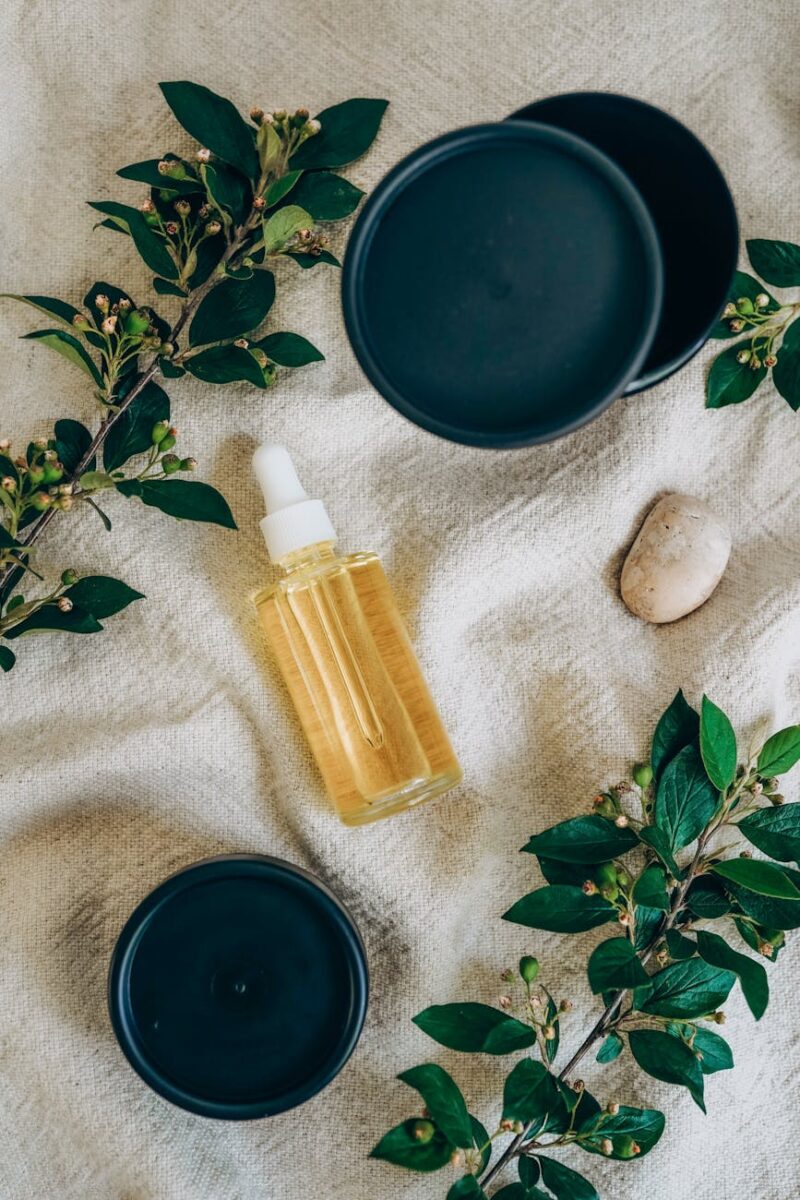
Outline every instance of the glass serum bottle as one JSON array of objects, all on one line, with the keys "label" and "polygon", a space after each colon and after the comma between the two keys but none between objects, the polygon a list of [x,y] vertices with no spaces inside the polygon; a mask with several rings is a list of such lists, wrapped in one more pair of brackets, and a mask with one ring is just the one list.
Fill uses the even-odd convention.
[{"label": "glass serum bottle", "polygon": [[253,467],[265,497],[267,515],[260,521],[270,558],[282,571],[279,581],[254,597],[259,617],[338,815],[348,826],[369,822],[433,798],[460,782],[461,770],[433,702],[378,557],[372,553],[337,554],[335,532],[322,502],[307,497],[285,448],[265,444],[256,451]]}]

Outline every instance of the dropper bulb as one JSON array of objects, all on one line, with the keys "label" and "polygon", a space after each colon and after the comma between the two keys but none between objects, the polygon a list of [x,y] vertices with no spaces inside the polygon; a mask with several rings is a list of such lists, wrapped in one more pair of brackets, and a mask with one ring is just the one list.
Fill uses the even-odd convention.
[{"label": "dropper bulb", "polygon": [[282,446],[264,443],[254,453],[253,470],[264,496],[266,512],[260,523],[270,557],[275,563],[298,550],[325,542],[336,542],[336,534],[324,506],[320,500],[309,498],[299,479],[288,451]]},{"label": "dropper bulb", "polygon": [[308,499],[308,495],[300,482],[292,460],[286,448],[278,445],[270,444],[262,444],[255,452],[253,462],[254,473],[263,493],[267,513],[271,514]]}]

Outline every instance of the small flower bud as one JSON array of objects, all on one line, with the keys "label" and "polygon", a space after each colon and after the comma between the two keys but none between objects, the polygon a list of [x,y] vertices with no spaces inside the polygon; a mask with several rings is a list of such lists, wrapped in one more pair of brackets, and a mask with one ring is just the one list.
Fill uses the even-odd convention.
[{"label": "small flower bud", "polygon": [[191,206],[189,202],[184,199],[178,199],[173,206],[176,212],[183,217],[188,216],[191,212]]},{"label": "small flower bud", "polygon": [[581,1093],[585,1090],[585,1082],[581,1079],[577,1079],[570,1085],[573,1091]]},{"label": "small flower bud", "polygon": [[173,160],[160,160],[157,164],[157,169],[160,175],[168,176],[173,171]]},{"label": "small flower bud", "polygon": [[764,789],[762,784],[760,780],[756,780],[751,786],[750,791],[754,796],[758,796],[762,794]]},{"label": "small flower bud", "polygon": [[251,349],[251,353],[261,368],[266,368],[269,361],[264,351],[259,348]]},{"label": "small flower bud", "polygon": [[622,926],[626,927],[630,925],[631,921],[630,913],[623,909],[618,916],[618,921]]},{"label": "small flower bud", "polygon": [[415,1140],[423,1144],[430,1142],[435,1133],[435,1125],[429,1120],[422,1119],[414,1122],[412,1129],[412,1135]]},{"label": "small flower bud", "polygon": [[73,326],[80,331],[84,331],[91,328],[91,323],[85,315],[81,313],[76,313],[71,322]]},{"label": "small flower bud", "polygon": [[651,765],[642,763],[635,766],[632,773],[634,782],[641,788],[646,788],[652,783],[653,777],[653,771]]},{"label": "small flower bud", "polygon": [[610,1101],[606,1107],[606,1111],[608,1114],[613,1116],[618,1114],[620,1109],[619,1103],[615,1101]]},{"label": "small flower bud", "polygon": [[10,494],[12,494],[16,491],[17,485],[16,481],[13,477],[6,475],[0,481],[0,485],[4,490]]},{"label": "small flower bud", "polygon": [[108,312],[110,304],[108,297],[103,294],[98,294],[95,298],[94,304],[100,312]]},{"label": "small flower bud", "polygon": [[316,119],[311,119],[306,122],[305,129],[306,133],[310,136],[316,135],[321,130],[321,123]]},{"label": "small flower bud", "polygon": [[500,1121],[499,1126],[500,1130],[504,1132],[513,1132],[514,1123],[512,1120],[505,1118]]},{"label": "small flower bud", "polygon": [[775,949],[769,941],[761,941],[758,946],[758,951],[763,957],[771,958]]},{"label": "small flower bud", "polygon": [[309,119],[310,114],[308,108],[303,107],[299,107],[294,114],[296,118],[300,121],[304,123]]},{"label": "small flower bud", "polygon": [[140,211],[145,214],[151,214],[156,212],[156,207],[153,201],[150,197],[148,197],[142,201],[139,207]]},{"label": "small flower bud", "polygon": [[465,1156],[463,1150],[454,1150],[450,1157],[450,1163],[456,1167],[463,1167],[465,1160]]},{"label": "small flower bud", "polygon": [[749,362],[749,367],[754,370],[760,369],[762,365],[762,360],[755,355],[752,355]]},{"label": "small flower bud", "polygon": [[559,1004],[558,1007],[559,1012],[563,1013],[567,1013],[573,1010],[573,1002],[568,999],[562,999]]},{"label": "small flower bud", "polygon": [[510,996],[506,994],[502,994],[498,999],[498,1004],[501,1009],[508,1010],[512,1007],[512,1000]]},{"label": "small flower bud", "polygon": [[528,955],[521,958],[519,962],[519,972],[522,979],[528,985],[532,984],[537,978],[540,969],[538,960],[534,957]]},{"label": "small flower bud", "polygon": [[170,358],[175,352],[176,347],[173,343],[167,342],[159,343],[158,350],[159,355],[163,357]]},{"label": "small flower bud", "polygon": [[128,298],[122,297],[114,308],[123,313],[132,309],[132,302]]},{"label": "small flower bud", "polygon": [[771,795],[770,794],[769,798],[772,804],[777,807],[782,806],[785,802],[785,796],[779,793],[775,793]]},{"label": "small flower bud", "polygon": [[33,444],[36,450],[41,451],[47,451],[49,443],[48,443],[47,439],[39,438],[34,440]]},{"label": "small flower bud", "polygon": [[626,814],[622,813],[615,818],[614,823],[616,827],[621,828],[626,828],[629,823],[629,819]]},{"label": "small flower bud", "polygon": [[170,221],[165,224],[165,228],[166,232],[170,235],[176,235],[179,231],[179,224],[173,221]]},{"label": "small flower bud", "polygon": [[763,360],[764,366],[768,368],[772,368],[776,365],[778,360],[776,355],[772,354],[768,354]]},{"label": "small flower bud", "polygon": [[264,110],[260,107],[257,106],[250,109],[249,115],[251,120],[256,124],[259,125],[263,122],[264,116]]},{"label": "small flower bud", "polygon": [[71,495],[73,492],[73,484],[69,482],[58,485],[60,486],[58,488],[59,495]]},{"label": "small flower bud", "polygon": [[287,111],[283,109],[273,110],[273,117],[275,121],[280,122],[285,121],[288,115]]},{"label": "small flower bud", "polygon": [[732,332],[736,333],[741,332],[744,328],[744,323],[740,318],[735,318],[729,322],[729,327]]},{"label": "small flower bud", "polygon": [[589,879],[585,881],[581,886],[583,893],[587,895],[593,895],[598,892],[598,888],[594,881]]},{"label": "small flower bud", "polygon": [[259,211],[265,208],[266,204],[266,200],[261,196],[255,196],[252,203],[252,206],[254,209]]},{"label": "small flower bud", "polygon": [[774,791],[778,789],[779,783],[779,779],[776,777],[772,777],[765,780],[764,783],[765,790],[770,791]]},{"label": "small flower bud", "polygon": [[211,207],[205,203],[200,206],[198,210],[198,216],[203,219],[205,219],[209,216],[211,212]]},{"label": "small flower bud", "polygon": [[507,983],[511,983],[514,979],[514,975],[513,971],[509,968],[504,968],[500,973],[500,980]]},{"label": "small flower bud", "polygon": [[242,337],[238,338],[234,341],[234,346],[244,349],[248,349],[249,345],[249,342],[246,338]]},{"label": "small flower bud", "polygon": [[523,1132],[524,1128],[523,1122],[519,1120],[515,1120],[513,1123],[513,1128],[512,1130],[514,1134],[519,1134]]},{"label": "small flower bud", "polygon": [[208,163],[211,158],[211,151],[207,148],[200,148],[196,153],[196,158],[199,163]]},{"label": "small flower bud", "polygon": [[715,1023],[719,1025],[722,1025],[726,1023],[726,1014],[722,1011],[718,1011],[710,1015],[710,1019]]},{"label": "small flower bud", "polygon": [[739,857],[745,859],[752,859],[752,852],[746,849],[741,851]]},{"label": "small flower bud", "polygon": [[725,306],[722,313],[722,319],[735,317],[737,311],[734,303],[728,302]]},{"label": "small flower bud", "polygon": [[197,466],[197,460],[192,457],[188,457],[181,460],[180,467],[181,470],[191,472],[195,470]]},{"label": "small flower bud", "polygon": [[110,334],[114,333],[116,328],[118,317],[114,315],[109,315],[102,321],[101,328],[102,332],[106,334]]},{"label": "small flower bud", "polygon": [[67,495],[63,496],[60,496],[58,500],[53,503],[60,511],[67,512],[72,509],[74,502],[71,495]]},{"label": "small flower bud", "polygon": [[311,229],[304,228],[297,231],[297,239],[302,243],[310,243],[313,239],[313,233]]},{"label": "small flower bud", "polygon": [[542,1030],[543,1035],[546,1041],[554,1041],[557,1035],[557,1029],[551,1024],[546,1024]]},{"label": "small flower bud", "polygon": [[206,230],[210,236],[216,235],[221,231],[222,227],[221,223],[217,220],[211,220],[206,226]]},{"label": "small flower bud", "polygon": [[743,349],[736,354],[736,361],[741,365],[747,364],[751,358],[751,350]]},{"label": "small flower bud", "polygon": [[610,1138],[605,1138],[601,1139],[599,1146],[601,1153],[607,1156],[612,1155],[614,1148],[613,1143]]},{"label": "small flower bud", "polygon": [[754,302],[756,308],[764,308],[768,306],[769,302],[769,296],[763,292],[756,295]]},{"label": "small flower bud", "polygon": [[10,439],[6,438],[2,438],[0,441],[0,452],[4,452],[9,450],[11,445]]},{"label": "small flower bud", "polygon": [[73,603],[71,599],[65,596],[61,596],[57,602],[58,609],[63,613],[69,613],[73,608]]},{"label": "small flower bud", "polygon": [[57,454],[55,450],[49,449],[45,449],[43,456],[45,462],[55,462],[57,459]]}]

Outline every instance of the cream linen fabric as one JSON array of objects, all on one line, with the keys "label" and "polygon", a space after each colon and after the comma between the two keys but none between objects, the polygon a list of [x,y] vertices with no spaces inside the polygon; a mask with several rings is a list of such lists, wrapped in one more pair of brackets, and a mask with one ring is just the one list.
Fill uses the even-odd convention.
[{"label": "cream linen fabric", "polygon": [[[170,383],[183,448],[232,502],[240,533],[178,523],[121,499],[109,505],[115,529],[108,537],[90,514],[56,524],[40,549],[43,566],[114,573],[148,595],[94,638],[44,637],[19,644],[20,664],[2,688],[0,1016],[0,1198],[23,1200],[442,1200],[453,1174],[418,1178],[365,1157],[378,1136],[417,1106],[395,1073],[432,1058],[454,1071],[485,1123],[494,1121],[505,1063],[444,1052],[417,1031],[409,1018],[428,1003],[497,997],[499,969],[535,951],[556,993],[577,1002],[565,1026],[564,1048],[576,1045],[592,1011],[584,974],[593,934],[573,940],[502,924],[499,913],[536,882],[533,863],[516,852],[531,831],[584,810],[598,785],[615,781],[646,748],[654,720],[680,684],[695,702],[705,687],[746,731],[763,715],[781,723],[800,716],[797,468],[800,420],[770,389],[740,409],[705,412],[702,381],[711,348],[665,385],[614,406],[588,428],[547,447],[503,454],[451,446],[407,424],[367,386],[343,336],[336,273],[283,271],[271,327],[297,329],[323,347],[327,362],[283,378],[274,392]],[[141,195],[112,174],[121,165],[185,143],[156,91],[157,80],[193,78],[248,106],[322,106],[353,95],[386,96],[392,103],[376,148],[349,175],[367,189],[421,141],[464,123],[494,120],[532,98],[580,87],[622,90],[663,105],[702,135],[733,186],[744,234],[800,239],[797,15],[787,0],[654,4],[650,0],[561,2],[291,0],[104,4],[6,0],[2,17],[2,289],[78,298],[96,277],[145,295],[148,276],[123,238],[92,227],[84,200]],[[368,943],[373,992],[364,1036],[350,1064],[328,1090],[301,1110],[264,1122],[226,1125],[190,1116],[159,1100],[129,1070],[110,1032],[103,995],[108,957],[123,920],[140,898],[167,874],[212,852],[264,851],[315,870],[351,905]],[[325,497],[344,546],[381,552],[465,770],[465,785],[424,810],[353,832],[331,815],[247,599],[268,577],[249,462],[254,444],[267,437],[290,445],[314,494]],[[663,1142],[643,1163],[612,1165],[574,1151],[565,1161],[590,1173],[606,1200],[783,1200],[797,1193],[798,968],[789,951],[771,973],[774,1001],[758,1026],[736,994],[727,1007],[737,1070],[708,1081],[706,1118],[683,1092],[645,1077],[626,1059],[605,1069],[588,1060],[581,1073],[602,1098],[662,1106],[669,1118]],[[734,548],[727,574],[709,604],[680,624],[654,629],[628,615],[615,586],[622,555],[655,497],[669,489],[706,497],[732,525]],[[18,336],[37,326],[34,313],[2,305],[2,432],[22,441],[64,414],[93,421],[92,403],[77,371]]]}]

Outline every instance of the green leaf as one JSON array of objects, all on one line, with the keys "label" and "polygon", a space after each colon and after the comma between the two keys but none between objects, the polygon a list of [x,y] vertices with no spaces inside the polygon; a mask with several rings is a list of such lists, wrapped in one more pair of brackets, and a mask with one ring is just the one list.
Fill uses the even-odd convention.
[{"label": "green leaf", "polygon": [[638,842],[637,836],[629,827],[619,828],[612,822],[599,815],[585,815],[566,820],[539,834],[532,836],[527,844],[522,848],[524,852],[542,855],[550,859],[583,864],[598,864],[622,855],[632,849]]},{"label": "green leaf", "polygon": [[517,1161],[517,1167],[521,1185],[526,1189],[533,1188],[538,1184],[541,1173],[538,1160],[534,1157],[520,1156]]},{"label": "green leaf", "polygon": [[181,366],[172,362],[168,359],[162,358],[159,363],[159,368],[162,375],[166,378],[180,378],[186,374],[185,369]]},{"label": "green leaf", "polygon": [[599,894],[587,895],[578,887],[567,885],[551,885],[537,890],[520,899],[503,915],[503,919],[529,927],[558,932],[582,932],[616,919],[618,910]]},{"label": "green leaf", "polygon": [[189,340],[191,347],[242,336],[254,329],[263,321],[272,305],[275,295],[275,283],[273,275],[268,270],[257,270],[251,279],[242,281],[226,279],[214,286],[201,303],[190,325]]},{"label": "green leaf", "polygon": [[728,913],[731,907],[724,888],[720,882],[711,876],[704,876],[693,881],[688,892],[686,901],[687,907],[694,916],[708,920],[714,920]]},{"label": "green leaf", "polygon": [[0,646],[0,668],[4,672],[9,672],[14,666],[16,662],[16,657],[9,647]]},{"label": "green leaf", "polygon": [[753,859],[735,858],[716,863],[711,869],[715,874],[740,885],[745,888],[760,895],[787,900],[800,901],[800,891],[782,869],[771,863]]},{"label": "green leaf", "polygon": [[117,491],[126,496],[137,496],[147,505],[155,507],[174,518],[213,523],[233,530],[237,527],[229,507],[223,496],[214,488],[203,482],[171,478],[151,480],[126,480],[117,484]]},{"label": "green leaf", "polygon": [[487,1131],[480,1121],[472,1115],[470,1115],[473,1137],[473,1144],[476,1149],[480,1151],[480,1168],[481,1172],[485,1169],[491,1159],[492,1149],[492,1143]]},{"label": "green leaf", "polygon": [[772,858],[784,862],[800,860],[800,803],[791,803],[776,807],[763,808],[749,815],[738,823],[738,830],[754,845]]},{"label": "green leaf", "polygon": [[604,1040],[596,1056],[596,1061],[605,1064],[612,1062],[620,1055],[624,1048],[622,1040],[616,1033],[611,1032]]},{"label": "green leaf", "polygon": [[629,1045],[634,1058],[640,1067],[653,1077],[662,1081],[687,1087],[701,1111],[706,1112],[703,1096],[704,1084],[700,1063],[692,1049],[685,1043],[667,1033],[656,1030],[632,1030],[629,1034]]},{"label": "green leaf", "polygon": [[693,743],[699,735],[700,717],[688,703],[680,689],[658,722],[654,734],[651,752],[651,763],[654,775],[658,778],[667,764],[685,747]]},{"label": "green leaf", "polygon": [[[776,311],[782,306],[767,291],[761,281],[744,272],[736,271],[727,298],[727,302],[735,304],[740,298],[746,298],[753,302],[759,294],[765,294],[769,296],[769,303],[764,307],[758,310],[763,313],[771,313]],[[715,339],[729,339],[740,335],[730,329],[730,319],[721,317],[709,336]]]},{"label": "green leaf", "polygon": [[728,1044],[721,1036],[709,1030],[697,1027],[693,1042],[694,1049],[702,1055],[700,1062],[701,1071],[705,1074],[712,1074],[721,1070],[732,1069],[734,1065],[732,1053]]},{"label": "green leaf", "polygon": [[543,1122],[551,1111],[560,1105],[560,1096],[553,1076],[542,1063],[526,1058],[516,1064],[505,1081],[503,1096],[503,1118],[526,1123],[533,1121]]},{"label": "green leaf", "polygon": [[323,250],[317,255],[313,255],[308,253],[290,252],[285,256],[292,259],[303,269],[309,269],[322,264],[331,265],[337,267],[341,267],[340,261],[333,256],[330,252]]},{"label": "green leaf", "polygon": [[762,964],[734,950],[719,935],[703,930],[697,932],[697,946],[701,958],[712,965],[734,973],[738,976],[745,999],[755,1019],[759,1020],[767,1008],[769,996],[769,985],[766,971]]},{"label": "green leaf", "polygon": [[153,281],[153,287],[156,293],[160,295],[177,296],[175,297],[185,298],[187,294],[185,290],[176,284],[162,278],[156,277]]},{"label": "green leaf", "polygon": [[161,160],[153,159],[131,164],[118,170],[116,174],[121,178],[144,183],[160,191],[168,190],[180,195],[196,194],[203,191],[201,182],[196,179],[181,179],[163,175],[158,171],[158,163],[164,159],[171,159],[179,161],[175,154],[165,154]]},{"label": "green leaf", "polygon": [[486,1200],[486,1194],[481,1187],[474,1175],[469,1174],[456,1181],[449,1189],[447,1193],[446,1200]]},{"label": "green leaf", "polygon": [[313,219],[307,211],[297,205],[293,204],[279,209],[264,219],[263,226],[264,247],[267,253],[272,253],[283,250],[299,231],[313,226]]},{"label": "green leaf", "polygon": [[800,285],[800,246],[785,241],[766,239],[750,239],[745,242],[751,264],[758,275],[769,283],[779,287],[792,287]]},{"label": "green leaf", "polygon": [[363,155],[372,143],[378,132],[388,101],[380,99],[355,98],[338,104],[321,111],[316,118],[321,124],[320,132],[304,141],[291,157],[290,162],[293,168],[327,168],[344,166]]},{"label": "green leaf", "polygon": [[118,304],[123,300],[129,303],[133,309],[137,307],[130,296],[120,289],[104,281],[100,281],[92,285],[82,301],[84,305],[99,322],[106,315],[97,308],[96,300],[99,295],[103,295],[107,297],[111,306]]},{"label": "green leaf", "polygon": [[58,299],[35,295],[25,295],[6,293],[1,293],[0,298],[10,298],[28,304],[50,316],[55,317],[71,327],[74,317],[84,315],[75,307]]},{"label": "green leaf", "polygon": [[456,1147],[471,1148],[473,1144],[473,1134],[472,1123],[462,1093],[450,1075],[436,1064],[424,1064],[399,1074],[398,1079],[418,1091],[435,1124]]},{"label": "green leaf", "polygon": [[291,332],[279,332],[268,335],[253,345],[262,350],[270,360],[281,366],[292,368],[297,368],[318,361],[324,361],[324,356],[315,346],[302,336]]},{"label": "green leaf", "polygon": [[62,330],[38,330],[23,336],[27,339],[37,341],[60,354],[68,360],[82,369],[93,381],[99,387],[103,386],[102,376],[91,358],[80,342],[76,338]]},{"label": "green leaf", "polygon": [[584,1176],[543,1154],[539,1160],[543,1182],[557,1200],[599,1200],[598,1194],[592,1184]]},{"label": "green leaf", "polygon": [[229,213],[237,225],[242,224],[250,212],[252,205],[253,194],[250,182],[237,171],[221,162],[206,164],[202,169],[204,180],[209,194],[218,207]]},{"label": "green leaf", "polygon": [[723,711],[704,695],[702,699],[700,734],[700,751],[707,775],[716,788],[722,791],[728,788],[734,779],[737,763],[737,747],[735,734],[729,719]]},{"label": "green leaf", "polygon": [[264,197],[267,209],[273,207],[291,191],[303,174],[302,170],[292,170],[274,180],[267,188]]},{"label": "green leaf", "polygon": [[666,882],[663,869],[659,865],[653,864],[646,868],[634,885],[632,897],[636,904],[664,911],[668,911],[670,902],[666,889]]},{"label": "green leaf", "polygon": [[683,961],[694,956],[697,951],[697,947],[696,942],[680,933],[677,929],[669,929],[665,936],[668,949],[671,959],[678,961]]},{"label": "green leaf", "polygon": [[602,1140],[606,1137],[611,1138],[614,1148],[611,1157],[615,1159],[622,1158],[617,1149],[619,1138],[632,1137],[640,1146],[640,1154],[635,1157],[639,1160],[655,1146],[663,1133],[665,1122],[664,1115],[657,1110],[641,1109],[621,1105],[618,1115],[605,1117],[598,1129],[596,1119],[592,1118],[579,1129],[578,1145],[586,1152],[603,1155]]},{"label": "green leaf", "polygon": [[428,1007],[412,1019],[414,1023],[433,1040],[451,1049],[466,1052],[482,1052],[492,1054],[504,1054],[527,1048],[536,1042],[534,1031],[527,1025],[501,1011],[486,1005],[475,1003],[459,1003]]},{"label": "green leaf", "polygon": [[591,872],[587,872],[586,867],[579,864],[570,864],[547,858],[541,855],[537,857],[541,872],[548,883],[555,884],[566,884],[580,887],[587,879]]},{"label": "green leaf", "polygon": [[635,933],[634,944],[637,951],[644,951],[656,935],[663,921],[664,914],[662,910],[643,905],[638,905],[635,912]]},{"label": "green leaf", "polygon": [[133,456],[148,451],[152,445],[151,435],[153,426],[158,422],[170,419],[170,400],[165,391],[157,384],[150,381],[123,412],[116,417],[110,427],[105,441],[103,453],[105,471],[113,471],[119,468]]},{"label": "green leaf", "polygon": [[493,1195],[492,1200],[539,1200],[539,1197],[543,1197],[547,1200],[550,1199],[538,1189],[526,1190],[521,1183],[514,1183],[506,1185]]},{"label": "green leaf", "polygon": [[718,1008],[726,999],[736,980],[736,976],[729,971],[719,969],[697,957],[668,966],[651,977],[648,986],[637,990],[634,996],[634,1006],[640,1011],[661,1016],[690,1019],[702,1016]]},{"label": "green leaf", "polygon": [[304,174],[293,190],[293,202],[306,210],[315,221],[334,221],[345,218],[353,212],[358,205],[364,193],[345,178],[330,171],[315,171]]},{"label": "green leaf", "polygon": [[414,1135],[418,1122],[415,1118],[403,1122],[388,1132],[370,1152],[370,1157],[378,1159],[415,1171],[429,1173],[437,1170],[449,1163],[454,1147],[440,1130],[436,1129],[432,1138],[426,1142],[419,1141]]},{"label": "green leaf", "polygon": [[168,251],[164,239],[158,236],[148,224],[141,211],[130,206],[111,201],[87,202],[95,210],[115,219],[122,220],[126,225],[138,252],[148,267],[159,275],[169,279],[177,279],[179,272],[178,268]]},{"label": "green leaf", "polygon": [[112,488],[116,486],[116,482],[108,473],[101,471],[94,470],[85,472],[80,475],[80,483],[81,491],[85,493]]},{"label": "green leaf", "polygon": [[35,611],[18,624],[7,630],[3,635],[8,639],[14,639],[28,633],[42,631],[56,631],[86,634],[100,631],[103,627],[91,613],[77,606],[69,612],[61,612],[55,603],[49,603]]},{"label": "green leaf", "polygon": [[766,742],[760,751],[757,764],[759,773],[766,777],[781,775],[789,771],[800,759],[800,725],[792,725],[771,736]]},{"label": "green leaf", "polygon": [[667,867],[673,877],[677,879],[681,877],[681,871],[671,851],[669,838],[665,832],[656,826],[644,826],[638,832],[639,838],[654,850],[663,864]]},{"label": "green leaf", "polygon": [[[80,422],[70,419],[61,419],[56,422],[54,427],[56,452],[68,475],[74,474],[80,462],[91,444],[92,436],[89,430]],[[93,469],[95,462],[94,458],[87,465],[87,470]]]},{"label": "green leaf", "polygon": [[[796,898],[791,900],[779,899],[762,895],[730,880],[726,880],[726,889],[733,898],[738,908],[761,925],[771,929],[786,930],[800,928],[800,907]],[[783,874],[800,890],[800,873],[789,867],[782,867]]]},{"label": "green leaf", "polygon": [[269,386],[265,372],[248,349],[231,345],[210,348],[185,360],[186,368],[193,376],[206,382],[221,384],[239,381],[248,381],[261,390]]},{"label": "green leaf", "polygon": [[691,843],[702,831],[718,810],[720,799],[718,792],[707,776],[700,754],[693,744],[683,748],[666,766],[659,781],[654,806],[654,822],[667,835],[672,850],[680,849]]},{"label": "green leaf", "polygon": [[777,356],[778,360],[772,371],[772,378],[779,393],[787,402],[794,412],[800,410],[800,323],[795,319],[785,332]]},{"label": "green leaf", "polygon": [[225,162],[241,171],[248,179],[257,179],[260,168],[251,129],[231,102],[201,85],[186,81],[163,82],[159,85],[168,105],[178,121],[193,138]]},{"label": "green leaf", "polygon": [[90,613],[99,620],[107,618],[126,608],[133,601],[144,598],[143,594],[135,590],[119,580],[107,576],[95,575],[81,578],[64,593],[73,603]]},{"label": "green leaf", "polygon": [[761,947],[765,940],[765,934],[762,927],[745,918],[734,917],[734,925],[748,947],[760,954],[762,958],[767,958],[771,963],[776,961],[780,946],[772,945],[769,955],[762,954]]},{"label": "green leaf", "polygon": [[592,992],[596,994],[607,990],[628,989],[648,983],[648,977],[632,943],[626,937],[612,937],[598,945],[591,955],[588,962],[588,977]]},{"label": "green leaf", "polygon": [[741,348],[738,344],[725,350],[713,360],[706,381],[706,407],[716,409],[742,402],[750,398],[767,375],[767,368],[762,366],[754,370],[748,363],[742,364],[737,361],[737,355]]}]

